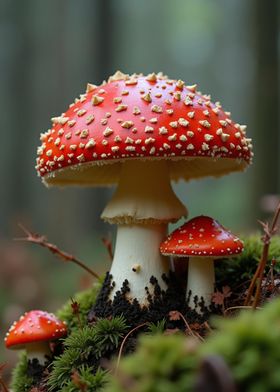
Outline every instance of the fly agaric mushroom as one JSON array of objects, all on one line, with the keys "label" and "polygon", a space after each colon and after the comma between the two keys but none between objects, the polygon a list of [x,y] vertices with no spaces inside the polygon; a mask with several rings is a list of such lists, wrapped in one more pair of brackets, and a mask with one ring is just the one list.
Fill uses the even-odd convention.
[{"label": "fly agaric mushroom", "polygon": [[50,355],[51,351],[49,345],[50,341],[59,339],[67,334],[67,328],[65,322],[59,320],[52,314],[39,310],[34,310],[24,314],[19,320],[13,323],[5,337],[5,344],[7,348],[18,349],[26,349],[28,359],[37,358],[40,363],[44,364],[46,360],[46,355]]},{"label": "fly agaric mushroom", "polygon": [[195,306],[195,296],[199,300],[203,297],[205,306],[209,306],[214,290],[215,279],[214,260],[220,258],[233,257],[239,254],[243,251],[243,244],[241,240],[226,229],[217,221],[207,216],[198,216],[187,222],[170,234],[165,241],[161,244],[160,249],[161,253],[166,256],[189,257],[187,293],[191,293],[191,307]]},{"label": "fly agaric mushroom", "polygon": [[107,222],[118,225],[115,253],[110,273],[114,282],[111,294],[111,299],[121,289],[124,281],[128,281],[130,289],[128,300],[137,299],[141,305],[146,304],[147,292],[146,287],[151,290],[150,279],[153,275],[161,288],[167,287],[161,276],[170,269],[167,262],[160,254],[159,246],[166,234],[168,222],[174,222],[187,213],[186,209],[174,194],[169,181],[173,180],[197,178],[207,176],[220,176],[231,172],[244,170],[252,160],[251,139],[246,138],[245,127],[233,122],[229,112],[224,112],[219,103],[211,104],[210,97],[197,92],[195,85],[187,86],[180,80],[171,80],[159,73],[146,76],[133,74],[131,76],[118,72],[99,87],[89,84],[86,91],[60,116],[52,119],[53,124],[51,129],[41,135],[42,145],[38,148],[37,169],[38,174],[48,186],[88,185],[97,186],[118,183],[117,188],[111,200],[103,212],[102,217]]}]

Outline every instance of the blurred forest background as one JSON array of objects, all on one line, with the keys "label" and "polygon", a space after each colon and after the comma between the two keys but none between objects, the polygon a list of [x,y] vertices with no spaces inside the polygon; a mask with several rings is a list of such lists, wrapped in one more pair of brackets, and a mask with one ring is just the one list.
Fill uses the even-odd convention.
[{"label": "blurred forest background", "polygon": [[[234,174],[218,179],[208,179],[187,183],[182,182],[174,186],[179,197],[187,204],[191,216],[198,214],[210,214],[235,231],[248,232],[257,229],[256,219],[270,216],[280,187],[279,132],[279,5],[277,0],[222,0],[81,0],[0,0],[0,106],[1,110],[0,179],[0,332],[1,341],[8,326],[26,310],[38,308],[54,311],[78,290],[91,284],[91,279],[75,266],[61,263],[45,250],[12,241],[23,234],[16,225],[21,222],[32,230],[47,235],[48,239],[82,259],[100,273],[109,269],[110,261],[100,238],[114,235],[114,228],[101,222],[99,216],[113,190],[88,188],[72,189],[46,189],[36,175],[34,167],[39,134],[50,127],[50,118],[64,111],[77,95],[84,92],[87,82],[100,83],[118,69],[128,73],[162,71],[171,77],[183,79],[189,84],[197,83],[204,93],[211,93],[214,101],[220,100],[226,110],[231,111],[235,120],[248,125],[248,135],[254,139],[255,163],[246,173]],[[14,357],[1,347],[0,362],[7,360],[11,366]]]}]

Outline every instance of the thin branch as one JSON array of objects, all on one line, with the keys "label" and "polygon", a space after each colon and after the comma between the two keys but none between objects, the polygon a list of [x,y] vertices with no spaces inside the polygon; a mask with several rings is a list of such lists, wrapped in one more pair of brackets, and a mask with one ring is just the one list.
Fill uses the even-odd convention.
[{"label": "thin branch", "polygon": [[115,374],[116,374],[119,366],[120,360],[121,358],[124,345],[128,337],[135,331],[143,327],[144,326],[148,326],[149,324],[150,323],[146,322],[139,325],[138,325],[127,333],[127,334],[124,338],[121,344],[120,349],[118,355],[117,362],[115,370]]},{"label": "thin branch", "polygon": [[[233,310],[244,310],[244,309],[248,310],[252,310],[252,307],[251,306],[247,306],[243,305],[244,306],[232,306],[228,308],[225,309],[225,315],[229,312]],[[260,307],[255,308],[258,310],[262,308]]]},{"label": "thin branch", "polygon": [[[180,317],[183,321],[190,336],[194,337],[198,337],[193,331],[190,326],[186,319],[181,312],[177,311]],[[199,338],[201,338],[200,336],[199,334]]]},{"label": "thin branch", "polygon": [[25,227],[20,223],[19,222],[19,226],[23,231],[26,235],[26,237],[20,238],[15,238],[16,241],[23,241],[28,242],[39,245],[47,249],[59,258],[65,262],[72,262],[82,268],[97,279],[100,279],[99,275],[81,261],[72,255],[64,251],[60,250],[57,246],[53,244],[48,242],[47,238],[45,236],[41,235],[31,232]]},{"label": "thin branch", "polygon": [[9,392],[9,390],[4,381],[2,377],[2,372],[6,365],[5,363],[1,363],[0,366],[0,386],[2,391],[5,392]]},{"label": "thin branch", "polygon": [[103,236],[102,241],[104,245],[107,250],[108,253],[111,260],[112,262],[113,258],[113,251],[112,242],[110,238],[104,237]]},{"label": "thin branch", "polygon": [[175,321],[180,319],[184,322],[186,329],[185,331],[188,335],[198,339],[203,340],[203,338],[198,334],[192,330],[189,324],[184,316],[180,311],[176,310],[169,312],[169,319]]},{"label": "thin branch", "polygon": [[250,302],[256,285],[256,290],[253,303],[253,307],[255,310],[258,305],[260,299],[261,291],[261,287],[265,268],[267,263],[269,251],[270,244],[272,236],[277,232],[278,228],[277,226],[280,214],[280,203],[279,203],[274,215],[272,223],[270,227],[267,223],[260,222],[263,228],[264,234],[262,238],[263,244],[263,249],[261,258],[256,271],[251,281],[244,304],[246,307]]}]

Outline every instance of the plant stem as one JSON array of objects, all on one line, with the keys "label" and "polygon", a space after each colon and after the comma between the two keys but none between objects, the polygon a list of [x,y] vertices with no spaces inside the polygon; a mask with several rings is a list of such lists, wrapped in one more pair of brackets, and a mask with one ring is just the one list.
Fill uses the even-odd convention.
[{"label": "plant stem", "polygon": [[118,355],[117,362],[115,370],[115,374],[116,374],[118,369],[122,353],[124,345],[128,337],[135,331],[143,327],[144,326],[148,326],[149,324],[150,323],[146,322],[135,327],[130,331],[127,334],[124,338],[121,344],[120,349]]},{"label": "plant stem", "polygon": [[19,224],[19,226],[24,232],[27,236],[24,238],[17,238],[14,240],[19,241],[24,241],[33,243],[41,246],[46,248],[58,257],[64,261],[68,262],[72,262],[74,263],[86,271],[97,279],[100,279],[99,275],[81,261],[72,255],[59,249],[57,246],[51,243],[47,242],[47,238],[43,236],[31,232],[27,229],[21,224]]},{"label": "plant stem", "polygon": [[262,224],[264,231],[264,235],[262,239],[264,244],[261,258],[259,264],[255,273],[251,281],[244,304],[245,306],[249,305],[256,284],[257,285],[256,290],[255,297],[253,303],[253,310],[257,307],[260,299],[261,291],[261,286],[265,268],[267,261],[269,252],[269,248],[272,236],[274,235],[277,230],[277,225],[280,213],[280,203],[279,203],[275,212],[272,223],[270,229],[267,224]]}]

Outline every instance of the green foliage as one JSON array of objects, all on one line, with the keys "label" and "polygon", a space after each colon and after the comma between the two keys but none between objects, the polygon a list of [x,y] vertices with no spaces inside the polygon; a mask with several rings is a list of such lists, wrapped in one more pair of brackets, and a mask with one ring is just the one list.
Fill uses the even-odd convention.
[{"label": "green foliage", "polygon": [[162,334],[164,332],[166,323],[166,320],[161,320],[156,323],[152,323],[152,321],[148,326],[148,332],[153,335],[156,334]]},{"label": "green foliage", "polygon": [[120,317],[115,317],[110,320],[106,319],[99,319],[94,328],[96,338],[95,341],[95,355],[100,358],[103,354],[113,350],[118,347],[120,339],[123,338],[124,334],[128,328],[123,317],[119,316]]},{"label": "green foliage", "polygon": [[226,361],[240,391],[253,392],[276,392],[280,390],[280,375],[279,371],[280,355],[280,298],[267,305],[259,311],[244,310],[240,315],[233,319],[224,319],[220,318],[215,321],[217,329],[204,343],[196,343],[192,340],[181,335],[162,336],[164,335],[144,336],[139,340],[139,345],[135,353],[123,359],[116,375],[112,375],[106,392],[171,392],[192,391],[201,360],[209,355],[220,355]]},{"label": "green foliage", "polygon": [[79,370],[75,374],[76,381],[74,380],[69,380],[65,386],[61,390],[61,392],[79,392],[84,389],[85,391],[90,392],[101,391],[103,387],[107,381],[107,373],[99,368],[94,374],[93,368],[86,366],[81,366]]},{"label": "green foliage", "polygon": [[[93,285],[90,289],[83,291],[75,295],[73,299],[74,301],[78,302],[79,306],[80,313],[79,314],[82,326],[87,325],[87,315],[95,301],[97,295],[101,287],[101,283],[99,282]],[[72,307],[71,306],[72,302],[70,299],[57,313],[57,317],[62,320],[67,322],[68,329],[72,331],[80,327],[77,316],[73,315]]]},{"label": "green foliage", "polygon": [[16,366],[13,371],[12,376],[11,389],[15,392],[27,392],[30,390],[33,381],[32,378],[27,375],[28,360],[26,354],[22,353],[18,362]]},{"label": "green foliage", "polygon": [[235,319],[221,319],[215,323],[221,332],[216,332],[200,349],[200,355],[205,355],[215,353],[223,356],[232,372],[239,386],[240,390],[248,392],[275,392],[280,390],[280,375],[279,371],[280,355],[280,349],[279,345],[280,337],[280,300],[278,299],[267,305],[260,311],[244,311]]},{"label": "green foliage", "polygon": [[[250,280],[254,273],[258,262],[261,257],[263,245],[260,234],[256,234],[243,239],[244,243],[244,250],[242,254],[237,257],[227,259],[217,262],[215,266],[216,276],[216,282],[219,287],[226,285],[230,286],[232,288],[236,287],[246,281]],[[276,271],[280,271],[280,236],[272,237],[269,254],[269,262],[273,258],[275,258],[277,262],[275,267]]]},{"label": "green foliage", "polygon": [[69,381],[74,370],[81,371],[84,367],[92,363],[97,369],[100,358],[104,356],[109,357],[117,348],[127,329],[124,319],[121,317],[115,317],[110,320],[106,319],[99,319],[94,326],[86,326],[79,330],[77,329],[70,335],[66,338],[64,343],[65,349],[62,355],[53,361],[53,368],[48,380],[48,384],[50,391],[52,391],[69,385]]},{"label": "green foliage", "polygon": [[111,381],[105,390],[108,392],[186,392],[191,392],[194,378],[194,371],[197,364],[197,359],[193,354],[196,344],[190,339],[187,340],[183,335],[174,335],[166,336],[158,334],[153,336],[141,336],[137,352],[123,359],[120,364],[116,377],[111,376]]},{"label": "green foliage", "polygon": [[[225,359],[241,389],[251,392],[280,391],[280,378],[277,366],[280,361],[280,349],[278,349],[280,338],[280,301],[276,301],[259,312],[244,312],[235,319],[216,321],[217,332],[204,343],[195,347],[192,341],[179,334],[169,336],[161,334],[165,331],[165,320],[155,323],[150,323],[148,327],[148,336],[142,337],[135,353],[121,360],[118,377],[111,377],[111,383],[107,388],[107,392],[172,392],[191,391],[198,365],[202,357],[211,354],[219,354]],[[63,354],[54,360],[48,382],[49,391],[75,392],[81,390],[71,377],[74,371],[81,383],[86,385],[88,391],[102,390],[107,376],[104,371],[98,368],[101,357],[110,358],[118,349],[121,341],[128,328],[121,316],[110,319],[101,319],[93,326],[87,325],[87,315],[102,284],[97,283],[91,289],[77,294],[74,299],[80,306],[81,329],[77,316],[73,314],[70,300],[56,315],[68,323],[69,335],[65,340]],[[261,255],[263,245],[258,234],[244,239],[245,247],[244,253],[236,258],[216,262],[216,276],[218,286],[228,285],[233,289],[251,278]],[[32,380],[27,374],[27,357],[23,355],[14,369],[11,388],[15,392],[28,392],[32,384]],[[275,271],[280,272],[280,236],[272,238],[269,259],[276,258]]]}]

